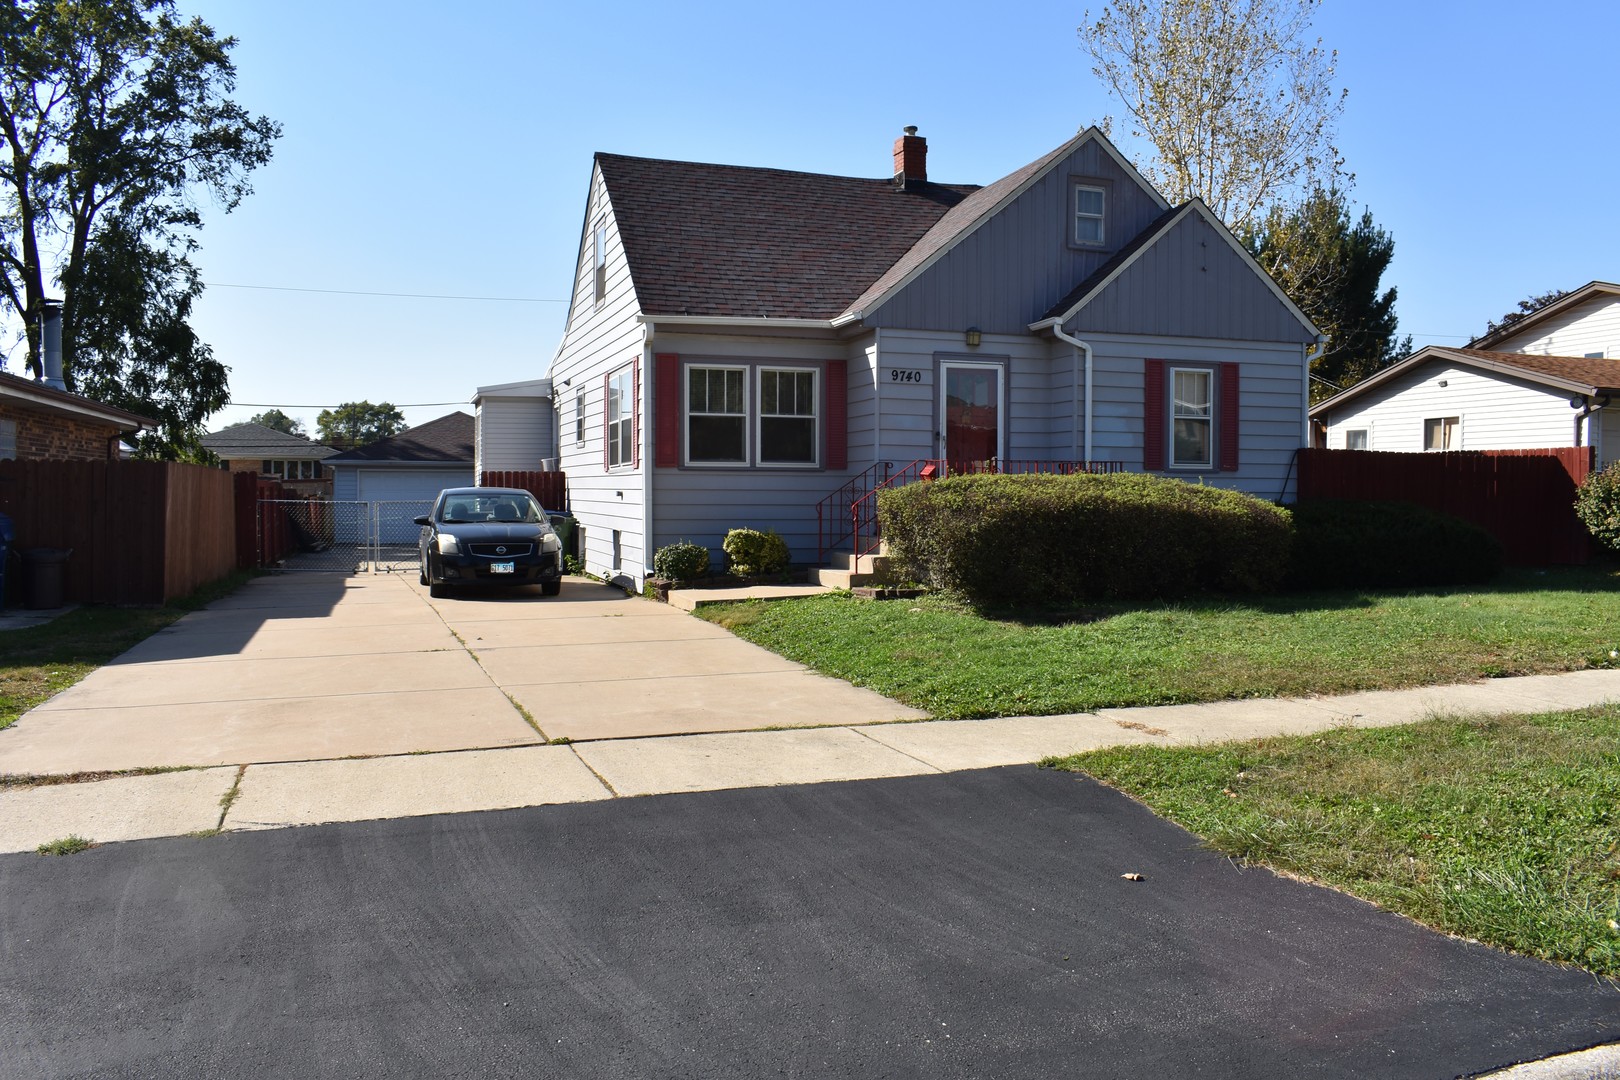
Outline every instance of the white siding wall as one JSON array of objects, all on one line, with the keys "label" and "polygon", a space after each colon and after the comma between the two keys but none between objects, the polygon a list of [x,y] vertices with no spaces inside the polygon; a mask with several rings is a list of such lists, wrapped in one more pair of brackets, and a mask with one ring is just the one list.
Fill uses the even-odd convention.
[{"label": "white siding wall", "polygon": [[1620,297],[1602,296],[1590,299],[1562,314],[1522,334],[1509,337],[1495,347],[1499,351],[1543,355],[1583,357],[1589,353],[1600,352],[1605,358],[1620,359]]},{"label": "white siding wall", "polygon": [[551,401],[547,398],[486,396],[479,404],[477,414],[476,467],[478,471],[538,470],[542,458],[555,456],[556,450],[553,431],[554,415]]},{"label": "white siding wall", "polygon": [[1430,362],[1402,375],[1327,416],[1327,447],[1344,449],[1347,429],[1369,429],[1368,450],[1412,453],[1424,449],[1424,419],[1459,416],[1460,451],[1573,446],[1575,411],[1568,405],[1569,395],[1545,387],[1442,362]]},{"label": "white siding wall", "polygon": [[[635,319],[638,309],[623,249],[600,174],[594,168],[576,267],[572,305],[562,347],[549,372],[562,423],[559,441],[560,466],[568,475],[571,509],[585,529],[584,563],[590,572],[604,576],[623,572],[639,587],[643,566],[650,560],[645,534],[641,469],[627,467],[604,468],[604,376],[626,364],[642,360],[643,332]],[[608,227],[606,297],[600,304],[594,302],[594,228],[605,215]],[[575,440],[574,413],[577,398],[583,398],[585,417],[584,440]],[[612,536],[615,529],[621,533],[620,559],[614,565]],[[644,396],[651,374],[644,370],[641,379]]]}]

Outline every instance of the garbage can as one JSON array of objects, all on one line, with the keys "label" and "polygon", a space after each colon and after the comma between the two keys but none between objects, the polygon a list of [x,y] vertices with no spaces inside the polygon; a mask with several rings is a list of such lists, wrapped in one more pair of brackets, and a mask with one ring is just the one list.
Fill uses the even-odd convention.
[{"label": "garbage can", "polygon": [[7,576],[6,570],[10,560],[10,550],[15,538],[15,534],[12,521],[8,515],[0,512],[0,611],[6,606],[7,592],[6,588]]},{"label": "garbage can", "polygon": [[73,549],[49,548],[35,548],[23,552],[23,561],[27,572],[28,586],[25,605],[30,610],[56,609],[64,605],[63,582],[66,562]]},{"label": "garbage can", "polygon": [[578,558],[577,529],[577,520],[573,515],[562,513],[552,513],[547,515],[553,529],[557,534],[562,547],[562,551],[565,556]]}]

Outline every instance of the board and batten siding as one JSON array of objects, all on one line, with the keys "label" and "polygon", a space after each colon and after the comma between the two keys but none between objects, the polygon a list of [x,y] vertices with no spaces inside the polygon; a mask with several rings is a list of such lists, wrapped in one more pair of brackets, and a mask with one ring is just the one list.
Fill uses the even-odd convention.
[{"label": "board and batten siding", "polygon": [[[578,251],[570,311],[562,345],[548,372],[561,425],[558,442],[560,466],[568,475],[571,509],[583,528],[585,545],[581,555],[587,571],[605,577],[627,575],[639,586],[651,554],[646,545],[642,468],[621,465],[610,470],[604,466],[605,376],[629,363],[642,364],[644,331],[636,319],[639,309],[608,195],[599,170],[593,165],[587,208]],[[594,229],[605,218],[607,229],[605,297],[599,304],[594,297]],[[650,373],[640,372],[643,401],[637,403],[637,422],[646,423],[644,403]],[[584,439],[575,439],[574,421],[576,404],[584,405]],[[620,536],[616,561],[613,536],[616,530]]]},{"label": "board and batten siding", "polygon": [[1604,358],[1620,359],[1620,296],[1596,296],[1520,334],[1509,336],[1493,347],[1496,351],[1555,356],[1585,357],[1588,353],[1601,353]]},{"label": "board and batten siding", "polygon": [[[1158,201],[1094,141],[1087,141],[1053,167],[998,214],[981,225],[866,319],[867,325],[922,330],[976,326],[986,333],[1019,334],[1164,212]],[[1071,245],[1073,185],[1101,180],[1105,197],[1104,245],[1098,249]]]},{"label": "board and batten siding", "polygon": [[1399,452],[1423,451],[1425,419],[1458,417],[1458,438],[1452,449],[1473,450],[1565,447],[1574,445],[1576,412],[1569,405],[1569,393],[1522,380],[1441,361],[1431,361],[1403,374],[1326,415],[1327,445],[1333,449],[1345,449],[1348,430],[1367,430],[1369,450]]},{"label": "board and batten siding", "polygon": [[530,471],[539,469],[542,459],[556,457],[553,407],[550,399],[542,397],[507,397],[490,395],[483,398],[477,407],[475,468],[478,473],[497,471]]}]

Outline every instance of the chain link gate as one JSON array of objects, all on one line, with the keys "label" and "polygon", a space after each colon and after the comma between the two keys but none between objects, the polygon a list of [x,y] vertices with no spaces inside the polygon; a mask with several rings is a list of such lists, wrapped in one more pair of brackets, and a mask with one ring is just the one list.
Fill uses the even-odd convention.
[{"label": "chain link gate", "polygon": [[336,572],[346,574],[417,570],[420,528],[413,519],[429,512],[432,500],[385,501],[287,500],[260,500],[258,519],[259,565],[289,571]]},{"label": "chain link gate", "polygon": [[434,500],[379,501],[372,503],[373,543],[373,569],[377,572],[415,571],[419,569],[419,541],[421,526],[415,524],[414,518],[428,514]]}]

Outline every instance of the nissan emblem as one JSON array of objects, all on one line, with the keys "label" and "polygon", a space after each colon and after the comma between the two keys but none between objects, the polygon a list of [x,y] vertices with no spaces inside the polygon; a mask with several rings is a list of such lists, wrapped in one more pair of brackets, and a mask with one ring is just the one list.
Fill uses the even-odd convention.
[{"label": "nissan emblem", "polygon": [[500,555],[504,555],[506,552],[506,546],[497,546],[496,550],[496,554]]}]

